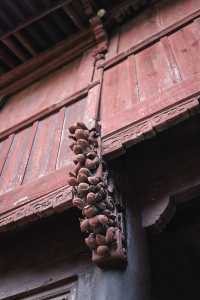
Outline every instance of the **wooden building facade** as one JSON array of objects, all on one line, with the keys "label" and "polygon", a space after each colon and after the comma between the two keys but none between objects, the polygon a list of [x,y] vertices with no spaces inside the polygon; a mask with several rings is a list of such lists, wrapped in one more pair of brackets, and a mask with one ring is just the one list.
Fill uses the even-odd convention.
[{"label": "wooden building facade", "polygon": [[[31,0],[24,1],[4,0],[0,4],[0,20],[2,24],[0,35],[0,246],[0,300],[21,299],[117,300],[122,298],[127,300],[190,299],[198,297],[199,257],[198,235],[200,207],[200,140],[199,98],[200,92],[200,4],[198,0],[120,1],[87,0],[63,1],[44,0],[39,2]],[[80,226],[83,216],[74,203],[76,188],[70,186],[74,155],[70,148],[69,128],[78,122],[77,128],[90,133],[97,129],[99,164],[106,162],[106,167],[113,180],[122,209],[115,200],[108,219],[115,210],[115,218],[121,216],[123,225],[116,225],[121,235],[116,241],[117,253],[117,264],[115,254],[102,254],[103,266],[96,266],[94,256],[97,248],[90,249],[84,244],[88,233],[81,233]],[[102,206],[94,216],[107,216]],[[97,242],[98,247],[107,247],[107,242]],[[77,142],[72,128],[72,138]],[[91,232],[93,237],[99,233]],[[86,222],[90,221],[86,214]]]}]

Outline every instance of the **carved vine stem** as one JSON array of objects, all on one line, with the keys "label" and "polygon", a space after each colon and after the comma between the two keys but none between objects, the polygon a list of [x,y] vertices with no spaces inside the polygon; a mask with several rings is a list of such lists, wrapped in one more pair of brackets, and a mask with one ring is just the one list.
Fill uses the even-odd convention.
[{"label": "carved vine stem", "polygon": [[112,180],[108,172],[106,165],[101,156],[101,141],[99,131],[97,128],[88,129],[84,123],[77,122],[77,124],[69,127],[70,137],[73,141],[69,148],[75,153],[74,164],[74,169],[69,174],[69,185],[73,187],[73,205],[81,210],[83,218],[81,219],[80,226],[82,232],[86,235],[85,242],[92,251],[92,260],[101,267],[120,267],[125,265],[126,261],[126,257],[125,242],[123,222],[122,205],[117,194]]}]

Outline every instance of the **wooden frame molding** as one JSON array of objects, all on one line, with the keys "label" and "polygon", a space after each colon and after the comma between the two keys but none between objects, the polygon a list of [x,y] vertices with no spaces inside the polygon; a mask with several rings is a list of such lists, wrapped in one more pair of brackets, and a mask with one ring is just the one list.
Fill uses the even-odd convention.
[{"label": "wooden frame molding", "polygon": [[192,13],[191,13],[182,19],[167,27],[161,30],[156,33],[150,35],[149,37],[145,38],[141,41],[130,47],[129,49],[122,52],[109,59],[106,60],[103,64],[104,69],[106,69],[110,68],[115,65],[124,60],[129,56],[133,54],[135,54],[139,52],[143,49],[154,43],[160,39],[178,30],[188,24],[194,21],[200,17],[200,9],[199,9]]},{"label": "wooden frame molding", "polygon": [[150,116],[141,121],[135,122],[113,133],[103,137],[103,155],[108,158],[113,158],[114,156],[118,156],[126,152],[126,149],[135,144],[141,141],[154,136],[158,133],[184,120],[188,118],[199,111],[199,102],[197,98],[193,98],[180,102],[182,103],[177,103]]},{"label": "wooden frame molding", "polygon": [[60,100],[59,102],[48,107],[42,110],[28,118],[14,125],[14,126],[7,129],[1,132],[0,133],[0,139],[2,139],[17,131],[22,129],[31,124],[57,111],[62,108],[62,107],[71,105],[76,102],[88,96],[89,92],[94,88],[100,84],[99,80],[92,82],[84,88],[72,94],[65,98]]},{"label": "wooden frame molding", "polygon": [[114,183],[111,178],[108,170],[102,158],[101,151],[101,145],[100,132],[98,128],[94,128],[88,129],[86,125],[78,122],[77,124],[70,126],[69,130],[70,134],[70,137],[73,141],[70,147],[76,156],[74,160],[75,167],[69,172],[69,178],[68,183],[72,187],[73,201],[73,205],[82,211],[83,218],[80,225],[81,231],[86,234],[85,242],[92,252],[92,259],[99,267],[123,267],[126,263],[126,249],[124,223],[123,211],[123,207],[122,203],[117,195]]}]

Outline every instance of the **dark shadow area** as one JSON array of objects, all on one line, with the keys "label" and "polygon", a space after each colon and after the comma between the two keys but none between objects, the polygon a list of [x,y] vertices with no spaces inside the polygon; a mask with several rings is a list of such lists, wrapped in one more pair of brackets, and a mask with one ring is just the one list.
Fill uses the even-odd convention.
[{"label": "dark shadow area", "polygon": [[180,300],[197,299],[200,297],[199,282],[200,256],[200,242],[199,238],[200,230],[200,197],[178,206],[175,215],[163,232],[157,235],[153,234],[148,234],[149,241],[151,272],[151,300],[173,300],[182,299]]}]

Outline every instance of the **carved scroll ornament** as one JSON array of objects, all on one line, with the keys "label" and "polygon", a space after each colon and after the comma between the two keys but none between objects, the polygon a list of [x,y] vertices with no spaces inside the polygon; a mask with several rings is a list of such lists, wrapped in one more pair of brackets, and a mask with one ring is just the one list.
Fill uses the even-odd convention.
[{"label": "carved scroll ornament", "polygon": [[125,265],[126,261],[126,251],[122,209],[122,205],[116,191],[112,180],[108,173],[106,165],[101,156],[101,144],[99,132],[96,128],[88,129],[84,123],[78,123],[69,128],[70,137],[73,141],[69,148],[75,153],[74,164],[74,168],[69,174],[69,185],[73,187],[73,205],[81,210],[83,218],[80,221],[80,226],[81,230],[85,235],[85,242],[92,251],[92,260],[101,267],[121,267]]}]

